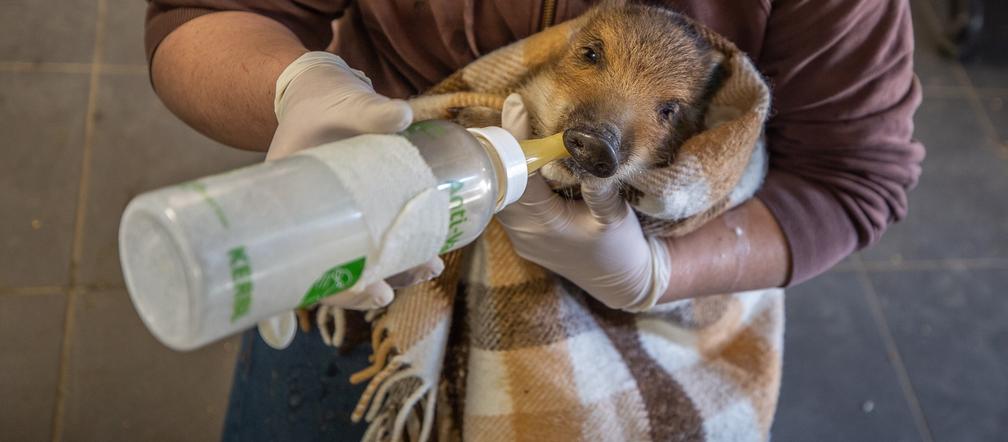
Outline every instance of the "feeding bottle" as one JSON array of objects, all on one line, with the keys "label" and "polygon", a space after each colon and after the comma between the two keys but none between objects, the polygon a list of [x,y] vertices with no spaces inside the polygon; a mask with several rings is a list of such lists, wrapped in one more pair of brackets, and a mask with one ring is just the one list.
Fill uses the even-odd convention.
[{"label": "feeding bottle", "polygon": [[[449,221],[439,253],[461,248],[478,237],[496,212],[520,198],[529,174],[548,162],[567,155],[559,135],[519,143],[502,128],[467,129],[445,121],[432,120],[414,124],[400,135],[365,135],[308,149],[292,156],[141,194],[129,203],[120,222],[119,241],[121,261],[127,287],[137,311],[151,332],[165,345],[178,350],[189,350],[254,326],[260,320],[299,306],[306,306],[353,286],[372,262],[368,261],[382,240],[369,230],[367,213],[361,206],[382,198],[391,188],[368,189],[364,196],[346,178],[348,171],[359,174],[377,173],[373,163],[339,156],[347,144],[380,143],[385,140],[410,143],[432,173],[437,192],[448,198]],[[395,272],[421,264],[433,256],[427,256],[415,262],[404,262]],[[381,166],[380,172],[396,176],[395,162]]]}]

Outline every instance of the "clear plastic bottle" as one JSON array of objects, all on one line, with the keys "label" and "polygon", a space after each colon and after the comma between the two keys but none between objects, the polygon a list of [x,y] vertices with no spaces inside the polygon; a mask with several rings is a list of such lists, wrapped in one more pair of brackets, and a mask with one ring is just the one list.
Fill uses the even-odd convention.
[{"label": "clear plastic bottle", "polygon": [[[352,286],[363,272],[369,252],[374,245],[361,211],[332,171],[332,167],[357,167],[352,161],[336,165],[320,160],[318,156],[299,154],[275,161],[256,165],[139,195],[125,209],[119,232],[121,262],[129,294],[144,323],[161,342],[176,350],[192,349],[249,328],[263,319],[299,306],[305,306]],[[477,238],[497,211],[520,197],[529,174],[553,159],[567,156],[559,136],[519,143],[501,128],[466,129],[445,121],[418,122],[401,134],[418,149],[437,181],[438,190],[449,196],[450,223],[442,253],[462,247]],[[311,149],[340,149],[342,141]]]}]

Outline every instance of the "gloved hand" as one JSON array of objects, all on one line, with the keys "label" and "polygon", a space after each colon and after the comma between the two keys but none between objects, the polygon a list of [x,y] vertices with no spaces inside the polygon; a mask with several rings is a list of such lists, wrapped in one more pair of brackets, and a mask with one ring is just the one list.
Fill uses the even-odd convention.
[{"label": "gloved hand", "polygon": [[406,129],[412,121],[412,110],[405,101],[386,97],[375,92],[370,81],[363,72],[350,68],[339,56],[326,52],[308,52],[294,61],[282,72],[277,81],[274,108],[279,123],[269,148],[267,159],[279,158],[300,150],[364,133],[395,133]]},{"label": "gloved hand", "polygon": [[[363,72],[350,68],[339,56],[326,52],[308,52],[294,61],[282,72],[277,81],[274,108],[279,123],[266,156],[266,161],[278,159],[307,148],[365,133],[394,133],[406,129],[412,120],[412,110],[405,101],[388,98],[375,92],[370,81]],[[347,290],[321,300],[320,314],[329,313],[341,308],[363,310],[385,306],[393,300],[393,284],[397,287],[407,286],[433,278],[443,270],[443,264],[438,257],[425,264],[362,288]],[[296,333],[296,319],[292,310],[261,321],[258,326],[259,333],[267,344],[274,348],[282,349],[288,346]]]},{"label": "gloved hand", "polygon": [[[350,68],[340,57],[328,52],[308,52],[290,64],[279,76],[276,86],[275,109],[278,125],[266,157],[267,161],[281,158],[301,150],[364,133],[393,133],[405,130],[412,121],[412,110],[405,101],[386,97],[375,92],[370,81],[363,72]],[[430,262],[353,292],[344,292],[325,298],[321,302],[334,307],[363,310],[386,306],[393,299],[393,287],[404,287],[433,278],[442,272],[443,264],[439,258],[434,258]]]},{"label": "gloved hand", "polygon": [[[554,193],[539,174],[530,178],[525,192],[520,200],[504,209],[497,215],[518,255],[567,279],[609,307],[632,311],[643,311],[653,306],[668,288],[670,266],[669,252],[663,240],[645,237],[636,217],[613,184],[595,180],[581,185],[583,201],[567,200]],[[527,114],[519,96],[513,94],[505,102],[502,118],[503,125],[519,139],[528,138]]]}]

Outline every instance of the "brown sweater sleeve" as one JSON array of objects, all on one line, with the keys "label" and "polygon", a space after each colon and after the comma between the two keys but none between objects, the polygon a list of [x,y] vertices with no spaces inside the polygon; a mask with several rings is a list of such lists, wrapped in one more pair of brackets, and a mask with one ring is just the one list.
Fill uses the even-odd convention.
[{"label": "brown sweater sleeve", "polygon": [[172,31],[190,20],[209,13],[221,11],[240,11],[253,12],[273,19],[288,27],[309,50],[322,50],[329,44],[332,38],[331,22],[342,14],[350,0],[293,0],[289,1],[267,0],[149,0],[145,24],[145,45],[148,61],[152,59],[153,54],[160,42]]},{"label": "brown sweater sleeve", "polygon": [[908,2],[897,0],[776,0],[773,5],[758,65],[768,78],[773,90],[773,111],[766,130],[771,156],[770,172],[758,197],[774,214],[788,239],[794,265],[789,284],[799,283],[821,273],[857,249],[876,242],[890,224],[903,218],[907,212],[907,191],[917,183],[925,148],[912,139],[912,117],[921,99],[920,87],[912,71],[913,40]]}]

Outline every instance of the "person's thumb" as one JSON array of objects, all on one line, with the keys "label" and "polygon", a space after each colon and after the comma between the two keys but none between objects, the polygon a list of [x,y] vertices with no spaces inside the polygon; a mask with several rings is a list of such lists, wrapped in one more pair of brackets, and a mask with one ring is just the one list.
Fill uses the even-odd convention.
[{"label": "person's thumb", "polygon": [[501,121],[501,127],[510,132],[516,139],[521,140],[528,139],[531,135],[531,130],[529,116],[528,112],[520,95],[516,93],[511,93],[505,100],[502,108]]},{"label": "person's thumb", "polygon": [[362,303],[356,304],[352,307],[359,310],[368,310],[386,306],[391,303],[394,298],[394,290],[389,284],[384,281],[378,281],[365,287],[362,294],[365,295]]},{"label": "person's thumb", "polygon": [[341,113],[347,113],[343,117],[346,124],[351,131],[359,133],[379,133],[384,134],[402,132],[413,122],[413,110],[406,101],[398,99],[391,99],[380,94],[362,92],[340,107]]},{"label": "person's thumb", "polygon": [[[281,158],[304,149],[362,134],[373,133],[385,134],[401,132],[407,128],[412,121],[413,116],[412,109],[405,101],[391,99],[362,88],[338,100],[321,114],[289,115],[289,119],[301,118],[301,121],[283,121],[278,127],[271,142],[266,159],[268,161]],[[326,124],[306,124],[309,119],[321,119]]]}]

